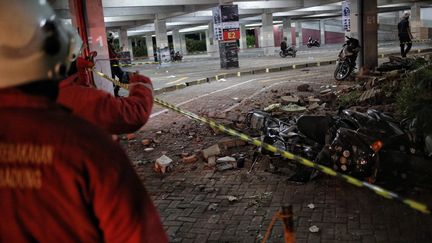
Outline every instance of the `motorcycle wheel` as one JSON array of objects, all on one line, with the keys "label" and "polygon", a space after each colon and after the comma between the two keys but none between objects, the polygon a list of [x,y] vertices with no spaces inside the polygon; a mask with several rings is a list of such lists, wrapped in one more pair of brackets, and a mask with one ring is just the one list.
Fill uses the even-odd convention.
[{"label": "motorcycle wheel", "polygon": [[312,47],[311,44],[307,44],[307,47],[310,48]]},{"label": "motorcycle wheel", "polygon": [[317,47],[320,47],[320,43],[317,43]]},{"label": "motorcycle wheel", "polygon": [[352,70],[352,69],[347,62],[341,61],[343,62],[339,62],[334,73],[334,77],[337,81],[341,81],[346,79],[350,74]]},{"label": "motorcycle wheel", "polygon": [[284,58],[287,56],[282,52],[284,51],[280,51],[279,53],[280,57]]},{"label": "motorcycle wheel", "polygon": [[296,56],[296,52],[293,52],[292,57],[295,58]]}]

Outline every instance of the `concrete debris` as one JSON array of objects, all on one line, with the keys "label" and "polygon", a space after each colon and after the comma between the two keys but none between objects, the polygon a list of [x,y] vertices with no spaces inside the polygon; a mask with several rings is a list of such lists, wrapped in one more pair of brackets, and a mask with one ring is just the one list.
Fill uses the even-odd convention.
[{"label": "concrete debris", "polygon": [[274,103],[276,104],[272,104],[268,106],[265,108],[264,107],[264,111],[269,112],[267,111],[272,111],[281,107],[281,104],[279,103]]},{"label": "concrete debris", "polygon": [[297,85],[297,90],[301,92],[308,92],[312,91],[312,89],[309,84],[302,84],[298,86]]},{"label": "concrete debris", "polygon": [[382,93],[380,89],[374,88],[372,88],[372,89],[364,91],[360,97],[359,96],[358,102],[362,103],[363,102],[367,102],[371,103],[378,104],[382,103],[381,100]]},{"label": "concrete debris", "polygon": [[331,93],[327,93],[327,94],[320,95],[320,98],[322,102],[329,103],[330,106],[332,106],[336,103],[337,99],[336,93],[335,95],[332,91]]},{"label": "concrete debris", "polygon": [[313,110],[318,108],[321,106],[317,103],[315,102],[311,104],[306,108],[309,110]]},{"label": "concrete debris", "polygon": [[216,164],[216,157],[214,156],[210,156],[212,157],[208,157],[207,161],[207,165],[211,166],[215,166]]},{"label": "concrete debris", "polygon": [[150,147],[146,148],[143,150],[146,152],[150,152],[154,150],[154,148]]},{"label": "concrete debris", "polygon": [[295,96],[283,96],[281,97],[282,101],[283,104],[298,103],[299,101],[299,97]]},{"label": "concrete debris", "polygon": [[329,89],[325,89],[321,91],[320,90],[320,94],[325,94],[331,92],[332,90],[328,88]]},{"label": "concrete debris", "polygon": [[216,144],[206,149],[202,150],[203,157],[206,159],[210,158],[209,157],[218,155],[222,152],[221,151],[218,144]]},{"label": "concrete debris", "polygon": [[316,206],[312,203],[311,203],[307,205],[309,209],[314,209],[315,207]]},{"label": "concrete debris", "polygon": [[157,159],[155,163],[155,171],[157,172],[164,173],[168,171],[170,166],[173,161],[172,159],[165,155],[163,155]]},{"label": "concrete debris", "polygon": [[376,77],[370,77],[370,79],[369,77],[365,83],[365,89],[368,90],[372,88],[377,84],[378,80],[378,78]]},{"label": "concrete debris", "polygon": [[228,201],[231,202],[238,201],[238,198],[234,196],[230,196],[232,195],[228,196],[227,197]]},{"label": "concrete debris", "polygon": [[218,205],[219,204],[213,203],[212,203],[208,206],[208,210],[216,210]]},{"label": "concrete debris", "polygon": [[314,225],[310,227],[309,226],[309,231],[312,233],[318,233],[320,231],[319,227],[318,227]]},{"label": "concrete debris", "polygon": [[232,163],[236,162],[236,159],[232,157],[228,156],[226,156],[224,157],[218,158],[216,161],[216,163]]},{"label": "concrete debris", "polygon": [[234,169],[234,165],[233,164],[225,163],[224,164],[218,165],[217,164],[217,169],[218,171],[222,171]]},{"label": "concrete debris", "polygon": [[182,160],[184,163],[194,163],[198,161],[198,159],[196,155],[189,155],[191,156],[183,157]]},{"label": "concrete debris", "polygon": [[301,106],[294,104],[288,104],[290,105],[283,106],[280,108],[282,111],[289,112],[298,112],[305,111],[306,109],[306,107]]},{"label": "concrete debris", "polygon": [[310,96],[305,99],[310,103],[316,103],[321,101],[321,100],[313,96]]},{"label": "concrete debris", "polygon": [[162,131],[157,131],[156,134],[161,135],[162,133]]}]

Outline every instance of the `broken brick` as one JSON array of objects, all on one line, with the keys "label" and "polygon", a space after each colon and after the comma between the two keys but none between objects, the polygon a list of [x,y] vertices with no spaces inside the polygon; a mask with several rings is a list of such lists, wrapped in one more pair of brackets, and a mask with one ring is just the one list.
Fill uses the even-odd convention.
[{"label": "broken brick", "polygon": [[137,139],[136,138],[136,134],[132,133],[130,133],[126,135],[126,139],[129,140]]},{"label": "broken brick", "polygon": [[195,163],[198,159],[196,155],[190,155],[192,156],[183,157],[182,160],[184,163]]},{"label": "broken brick", "polygon": [[151,140],[149,139],[143,139],[141,142],[142,145],[147,146],[151,144]]},{"label": "broken brick", "polygon": [[237,147],[246,145],[246,142],[240,139],[234,138],[222,138],[218,143],[219,145],[224,147],[226,149],[234,147]]}]

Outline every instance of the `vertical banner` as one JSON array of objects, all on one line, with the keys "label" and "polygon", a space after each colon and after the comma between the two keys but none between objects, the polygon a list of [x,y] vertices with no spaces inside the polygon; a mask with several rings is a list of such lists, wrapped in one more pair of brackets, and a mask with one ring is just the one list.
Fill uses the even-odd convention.
[{"label": "vertical banner", "polygon": [[239,67],[238,54],[238,49],[236,41],[223,41],[219,43],[220,53],[220,58],[221,68],[229,69],[232,68],[237,68]]},{"label": "vertical banner", "polygon": [[223,40],[223,34],[221,22],[221,14],[219,6],[218,7],[214,7],[212,10],[213,16],[213,21],[214,35],[214,39],[217,40]]},{"label": "vertical banner", "polygon": [[214,26],[214,37],[216,40],[223,41],[237,40],[240,39],[240,29],[238,9],[238,5],[220,5],[212,9]]},{"label": "vertical banner", "polygon": [[214,38],[219,41],[219,52],[220,56],[221,68],[229,69],[230,68],[239,68],[238,55],[238,51],[237,42],[240,38],[240,29],[238,9],[238,5],[220,5],[217,7],[213,8]]},{"label": "vertical banner", "polygon": [[343,28],[346,32],[350,32],[351,28],[350,23],[350,12],[351,12],[349,0],[344,0],[342,3],[342,22]]}]

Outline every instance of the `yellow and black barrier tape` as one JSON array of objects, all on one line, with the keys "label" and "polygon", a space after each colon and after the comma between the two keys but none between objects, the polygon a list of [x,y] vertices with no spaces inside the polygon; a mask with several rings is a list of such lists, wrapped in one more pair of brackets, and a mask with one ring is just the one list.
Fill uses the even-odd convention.
[{"label": "yellow and black barrier tape", "polygon": [[[430,215],[431,211],[427,205],[412,199],[403,197],[393,192],[372,184],[342,173],[336,171],[330,168],[316,163],[286,151],[276,148],[276,147],[253,138],[243,133],[236,130],[217,123],[211,119],[205,118],[166,102],[158,98],[154,98],[154,102],[164,107],[198,121],[206,124],[213,128],[225,133],[243,140],[258,147],[261,147],[271,152],[281,154],[282,157],[292,160],[305,166],[313,168],[323,173],[340,179],[350,184],[358,187],[362,187],[374,192],[380,196],[389,199],[397,201],[417,211]],[[121,83],[96,70],[92,70],[97,74],[104,78],[121,87],[127,89],[129,88],[128,84]]]},{"label": "yellow and black barrier tape", "polygon": [[137,63],[125,64],[114,64],[111,66],[118,67],[130,67],[143,65],[150,64],[159,64],[159,62],[135,62]]}]

